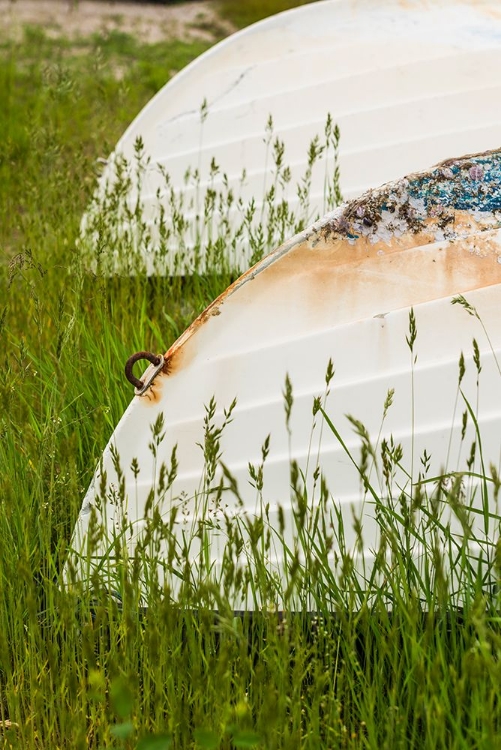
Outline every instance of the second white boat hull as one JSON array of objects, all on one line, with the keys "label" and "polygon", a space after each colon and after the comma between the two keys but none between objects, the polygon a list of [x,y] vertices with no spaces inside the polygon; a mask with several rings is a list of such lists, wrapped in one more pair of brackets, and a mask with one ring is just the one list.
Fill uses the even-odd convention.
[{"label": "second white boat hull", "polygon": [[[199,58],[167,84],[141,112],[117,144],[115,154],[102,177],[95,204],[84,221],[90,245],[99,256],[99,269],[109,272],[185,273],[206,266],[194,254],[204,257],[216,237],[223,236],[227,263],[235,270],[247,270],[256,247],[266,254],[278,244],[279,230],[272,231],[271,242],[259,240],[258,227],[265,221],[265,237],[274,223],[268,206],[285,200],[296,219],[287,222],[286,237],[300,221],[306,226],[334,205],[333,182],[336,156],[332,128],[327,140],[324,134],[328,113],[341,130],[338,146],[339,186],[344,199],[354,198],[369,188],[422,169],[449,156],[497,148],[501,123],[501,14],[494,2],[421,2],[331,0],[313,3],[269,18],[225,40]],[[277,138],[285,147],[281,168],[275,162],[273,144]],[[117,161],[123,158],[129,163],[116,193]],[[317,137],[317,154],[307,179],[310,143]],[[142,142],[142,170],[138,171],[136,146],[138,137]],[[256,209],[250,224],[243,219],[254,200]],[[265,195],[276,182],[276,191],[270,200]],[[297,191],[308,185],[303,201]],[[274,132],[265,130],[270,115]],[[290,170],[290,181],[284,179],[286,165]],[[131,184],[124,193],[126,177]],[[216,197],[207,202],[211,190]]]}]

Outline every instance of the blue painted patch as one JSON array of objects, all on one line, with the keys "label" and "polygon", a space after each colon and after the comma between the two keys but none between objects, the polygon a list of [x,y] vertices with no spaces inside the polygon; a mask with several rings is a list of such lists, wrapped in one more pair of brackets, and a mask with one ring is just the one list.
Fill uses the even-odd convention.
[{"label": "blue painted patch", "polygon": [[498,46],[501,41],[501,33],[498,26],[494,24],[476,23],[470,26],[468,30],[471,39],[480,41],[483,48],[487,48],[489,44]]},{"label": "blue painted patch", "polygon": [[408,192],[412,198],[424,200],[427,211],[432,207],[437,206],[471,212],[490,212],[501,211],[501,152],[495,152],[461,160],[453,161],[446,166],[440,167],[427,174],[410,181]]}]

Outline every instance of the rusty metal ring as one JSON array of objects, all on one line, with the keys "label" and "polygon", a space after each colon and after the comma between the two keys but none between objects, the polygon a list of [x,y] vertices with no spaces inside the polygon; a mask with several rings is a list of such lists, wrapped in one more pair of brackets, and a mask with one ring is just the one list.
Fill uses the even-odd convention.
[{"label": "rusty metal ring", "polygon": [[156,355],[147,351],[141,351],[132,355],[127,361],[125,365],[125,373],[126,377],[131,384],[134,385],[137,390],[142,392],[145,387],[145,383],[141,380],[133,375],[133,365],[138,361],[144,359],[157,367],[164,364],[164,357],[161,355]]}]

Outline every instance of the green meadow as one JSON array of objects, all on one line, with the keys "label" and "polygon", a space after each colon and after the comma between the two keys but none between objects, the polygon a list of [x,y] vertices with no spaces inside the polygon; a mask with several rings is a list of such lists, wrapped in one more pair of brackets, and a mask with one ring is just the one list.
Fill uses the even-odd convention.
[{"label": "green meadow", "polygon": [[[100,166],[130,121],[169,77],[209,46],[181,41],[148,45],[120,32],[73,41],[53,39],[39,27],[26,27],[21,40],[0,39],[0,576],[0,748],[69,749],[126,748],[130,750],[268,748],[374,748],[501,748],[501,632],[498,549],[486,584],[453,539],[437,508],[446,501],[461,520],[468,505],[461,481],[439,481],[428,489],[415,483],[390,511],[382,497],[373,496],[385,529],[385,544],[366,589],[361,589],[348,553],[342,549],[343,528],[333,528],[343,559],[342,587],[329,570],[330,540],[310,507],[292,464],[291,485],[301,555],[291,561],[290,587],[282,593],[283,610],[264,605],[252,614],[234,615],[229,598],[201,585],[173,599],[153,581],[146,592],[137,567],[117,555],[114,591],[96,574],[84,584],[65,585],[62,576],[79,510],[101,453],[132,395],[122,371],[127,357],[137,350],[164,351],[234,278],[223,263],[216,262],[187,277],[110,275],[83,262],[79,232],[80,220],[93,195]],[[261,237],[250,236],[254,260],[305,223],[303,216],[277,216],[270,208]],[[413,562],[411,541],[423,532],[404,507],[419,507],[433,531],[424,569]],[[236,4],[221,3],[221,12],[240,26],[270,12],[270,3],[248,3],[249,18],[236,12]],[[261,558],[268,550],[261,542],[253,547],[256,590],[269,600],[269,585]],[[370,491],[367,469],[376,451],[361,425],[357,425],[361,442],[360,473]],[[439,537],[456,545],[454,592],[449,583],[443,549],[432,540]],[[501,484],[494,469],[487,471],[479,491],[497,496]],[[312,611],[297,606],[294,590],[315,592]],[[398,446],[385,454],[388,487],[399,459]],[[116,215],[109,209],[102,238],[113,241]],[[209,466],[220,459],[214,439],[205,452]],[[285,384],[285,420],[293,407],[293,390]],[[335,153],[338,136],[331,122],[325,134]],[[315,416],[337,433],[319,402]],[[324,486],[320,500],[327,508],[332,499]],[[333,183],[329,203],[340,199]]]}]

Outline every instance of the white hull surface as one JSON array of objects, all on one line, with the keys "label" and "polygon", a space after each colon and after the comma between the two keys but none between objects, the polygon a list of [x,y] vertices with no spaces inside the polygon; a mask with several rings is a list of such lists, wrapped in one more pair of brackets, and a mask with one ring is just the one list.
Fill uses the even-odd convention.
[{"label": "white hull surface", "polygon": [[[150,273],[182,273],[196,266],[194,254],[210,255],[213,238],[224,235],[227,260],[234,269],[247,270],[251,254],[275,249],[255,233],[260,223],[269,230],[269,201],[262,202],[275,182],[274,204],[285,200],[296,217],[288,219],[286,237],[301,221],[305,227],[335,205],[332,181],[337,159],[343,199],[353,198],[369,188],[424,168],[449,156],[497,148],[501,126],[501,10],[495,2],[409,2],[361,0],[323,0],[283,13],[241,31],[209,50],[169,82],[140,113],[117,144],[115,154],[102,176],[97,201],[82,223],[103,269],[134,272],[140,268]],[[113,211],[118,211],[120,231],[128,236],[121,256],[117,238],[98,229],[99,203],[112,222]],[[121,157],[132,166],[124,171],[131,181],[128,197],[117,207],[112,187]],[[307,198],[299,199],[297,187],[305,187],[310,142],[317,136],[326,149],[313,165]],[[337,157],[332,133],[327,142],[324,133],[328,113],[341,130]],[[281,169],[274,165],[273,143],[277,137],[286,146]],[[142,171],[136,172],[135,145],[139,137],[143,143]],[[256,202],[252,221],[243,220],[252,199]],[[265,130],[270,114],[273,121],[273,135]],[[284,164],[291,168],[290,181],[284,179]],[[131,213],[125,217],[125,202]],[[214,196],[206,203],[209,190]]]},{"label": "white hull surface", "polygon": [[[501,328],[498,323],[501,300],[501,154],[497,152],[453,161],[369,192],[339,208],[285,244],[241,277],[193,323],[165,355],[165,368],[143,395],[134,397],[105,450],[100,469],[85,499],[73,541],[78,549],[85,547],[91,515],[105,522],[108,538],[124,529],[123,541],[131,555],[153,515],[172,522],[171,535],[178,556],[163,573],[175,593],[180,587],[174,570],[193,582],[209,574],[217,580],[227,537],[226,518],[264,519],[271,534],[271,549],[263,556],[262,565],[283,581],[287,579],[287,555],[277,537],[283,511],[283,538],[294,549],[296,498],[291,488],[291,461],[295,461],[306,486],[309,513],[317,508],[343,522],[346,550],[357,551],[357,567],[369,570],[381,536],[372,495],[363,488],[359,471],[361,438],[347,414],[364,425],[378,456],[368,474],[372,487],[383,506],[396,502],[402,491],[409,498],[420,474],[431,478],[443,473],[482,470],[473,414],[479,422],[485,470],[492,464],[499,469],[501,454]],[[391,435],[404,452],[392,480],[385,481],[380,452]],[[473,506],[483,508],[479,480],[467,476],[464,488]],[[259,466],[267,436],[271,436],[261,489],[248,464]],[[234,609],[258,606],[251,593],[232,593]],[[294,401],[287,430],[284,403],[286,376],[292,384]],[[193,534],[201,522],[208,540],[203,561]],[[482,512],[474,524],[477,541],[491,538]],[[314,399],[319,399],[339,434],[332,432],[320,411],[313,416]],[[177,472],[169,488],[162,462],[169,474],[176,445]],[[318,466],[329,489],[327,500],[320,501]],[[152,426],[156,422],[163,439],[154,456]],[[363,549],[358,548],[353,517],[361,518]],[[326,397],[325,373],[330,359],[335,372]],[[217,433],[234,398],[238,401],[220,437]],[[335,574],[340,547],[335,541],[329,557]],[[203,443],[209,455],[219,438],[215,459],[204,466]],[[385,398],[393,388],[393,401],[383,421]],[[466,370],[459,387],[459,358],[463,352]],[[168,561],[168,542],[160,543],[159,556]],[[250,548],[247,542],[237,556],[243,565]],[[471,444],[477,441],[477,455],[468,466]],[[467,311],[464,300],[450,304],[461,293],[473,307]],[[216,405],[209,421],[207,414],[211,399]],[[471,408],[463,434],[463,413]],[[417,334],[413,341],[412,313],[415,317]],[[117,474],[117,455],[124,477]],[[228,471],[223,477],[220,460]],[[425,449],[430,458],[422,464]]]}]

